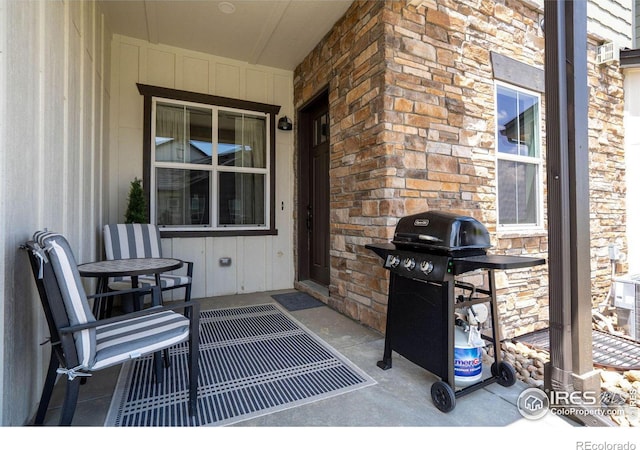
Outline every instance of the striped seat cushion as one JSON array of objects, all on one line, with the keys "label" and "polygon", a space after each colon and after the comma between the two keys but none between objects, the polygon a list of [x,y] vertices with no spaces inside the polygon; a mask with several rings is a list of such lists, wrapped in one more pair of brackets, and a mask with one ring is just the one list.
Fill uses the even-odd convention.
[{"label": "striped seat cushion", "polygon": [[[84,288],[81,281],[74,255],[67,241],[61,234],[45,231],[39,231],[34,234],[33,240],[44,249],[50,260],[65,307],[70,325],[85,324],[96,320],[91,311]],[[79,367],[90,368],[94,363],[96,351],[95,344],[95,329],[86,329],[73,334],[78,356]]]},{"label": "striped seat cushion", "polygon": [[157,351],[184,341],[189,337],[189,320],[182,315],[172,311],[164,311],[96,328],[96,348],[95,363],[88,370],[97,370],[124,362],[124,361]]},{"label": "striped seat cushion", "polygon": [[[168,275],[164,274],[160,276],[161,288],[166,288],[191,283],[191,278],[187,276],[173,275]],[[123,290],[132,288],[132,281],[130,277],[119,277],[110,282],[107,286],[112,290]],[[138,276],[138,287],[146,287],[155,286],[155,276],[151,275]]]}]

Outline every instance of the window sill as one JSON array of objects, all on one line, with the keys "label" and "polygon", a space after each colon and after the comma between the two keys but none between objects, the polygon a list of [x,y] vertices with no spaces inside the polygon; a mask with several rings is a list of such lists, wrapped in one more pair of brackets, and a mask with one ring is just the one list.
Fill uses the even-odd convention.
[{"label": "window sill", "polygon": [[547,231],[541,228],[521,229],[502,229],[498,228],[497,233],[497,239],[512,239],[516,238],[539,237],[547,237],[548,235]]},{"label": "window sill", "polygon": [[278,229],[254,230],[214,230],[216,231],[208,230],[197,230],[181,231],[161,229],[160,232],[162,238],[178,238],[201,237],[224,237],[247,236],[259,236],[278,235]]}]

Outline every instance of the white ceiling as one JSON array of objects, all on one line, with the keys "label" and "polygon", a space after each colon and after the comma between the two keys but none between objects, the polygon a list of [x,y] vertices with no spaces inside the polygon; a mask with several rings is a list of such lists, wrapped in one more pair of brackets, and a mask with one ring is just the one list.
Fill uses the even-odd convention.
[{"label": "white ceiling", "polygon": [[[293,70],[325,35],[350,6],[353,0],[134,0],[102,0],[102,7],[111,30],[115,33],[145,40],[155,44],[163,44],[234,59],[251,63],[289,70]],[[220,3],[230,3],[236,8],[232,14],[222,13]]]}]

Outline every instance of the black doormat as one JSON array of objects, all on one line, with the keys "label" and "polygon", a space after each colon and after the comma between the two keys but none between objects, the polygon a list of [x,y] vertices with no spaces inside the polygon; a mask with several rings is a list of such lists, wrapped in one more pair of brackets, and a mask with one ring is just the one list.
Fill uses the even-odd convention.
[{"label": "black doormat", "polygon": [[276,294],[271,296],[288,311],[294,311],[318,307],[321,306],[325,306],[325,304],[309,295],[303,292],[292,292],[294,293]]}]

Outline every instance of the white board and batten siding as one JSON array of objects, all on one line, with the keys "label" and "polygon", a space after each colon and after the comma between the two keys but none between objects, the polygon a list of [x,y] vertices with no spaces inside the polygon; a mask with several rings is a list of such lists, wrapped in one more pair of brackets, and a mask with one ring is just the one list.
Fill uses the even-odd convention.
[{"label": "white board and batten siding", "polygon": [[[137,90],[136,83],[151,85],[277,105],[281,106],[279,117],[283,115],[293,117],[293,72],[256,65],[168,46],[158,45],[115,34],[112,43],[112,91],[111,120],[112,126],[107,181],[109,185],[109,222],[123,222],[130,182],[136,177],[142,178],[143,112],[143,98]],[[163,254],[194,262],[193,298],[292,288],[294,276],[293,243],[293,187],[294,183],[293,156],[293,133],[276,130],[276,183],[275,204],[277,236],[168,238],[163,239]],[[219,258],[231,258],[231,266],[220,266]]]},{"label": "white board and batten siding", "polygon": [[44,1],[1,0],[0,9],[0,274],[0,333],[4,338],[0,344],[0,360],[3,368],[0,372],[0,426],[23,426],[35,412],[49,360],[48,330],[26,254],[17,248],[38,229],[46,228],[65,234],[79,263],[99,259],[98,231],[104,218],[103,159],[108,147],[107,112],[110,101],[109,83],[111,34],[97,2],[52,0]]}]

